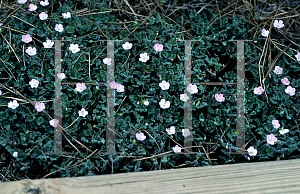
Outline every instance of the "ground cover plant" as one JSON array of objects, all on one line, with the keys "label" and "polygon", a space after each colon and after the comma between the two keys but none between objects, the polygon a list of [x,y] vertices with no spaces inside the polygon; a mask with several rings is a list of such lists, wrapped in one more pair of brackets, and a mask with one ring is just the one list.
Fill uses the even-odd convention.
[{"label": "ground cover plant", "polygon": [[[14,180],[6,175],[13,172],[18,179],[28,178],[67,177],[154,170],[194,166],[201,166],[234,163],[278,160],[299,157],[299,76],[300,66],[299,40],[290,29],[298,29],[298,23],[292,18],[277,15],[289,6],[298,8],[296,4],[275,3],[273,7],[262,3],[258,5],[243,3],[233,3],[229,5],[221,1],[217,4],[208,1],[200,4],[174,1],[163,1],[142,6],[133,1],[128,4],[103,1],[82,1],[34,2],[19,0],[2,10],[0,45],[1,72],[0,93],[0,142],[1,164],[3,181]],[[245,43],[245,138],[247,155],[229,155],[230,150],[236,150],[236,97],[237,89],[235,85],[208,86],[191,84],[187,89],[192,99],[192,134],[184,128],[184,104],[188,96],[185,92],[185,71],[184,67],[186,39],[198,41],[192,41],[192,83],[205,82],[237,82],[236,67],[237,56],[235,39],[249,39]],[[54,150],[53,132],[58,123],[54,118],[55,79],[54,40],[61,40],[62,72],[57,77],[66,82],[77,82],[77,85],[62,85],[62,104],[63,126],[66,131],[62,143],[65,154],[59,156],[46,154]],[[106,151],[106,136],[107,87],[115,88],[115,108],[116,150],[121,155],[109,155],[99,153]],[[107,56],[107,42],[102,40],[115,40],[114,47],[115,82],[109,86],[81,84],[92,80],[99,83],[107,81],[107,67],[112,64],[112,59]],[[188,155],[179,155],[185,136],[191,136],[193,140],[193,151],[199,153]],[[263,16],[259,10],[270,10],[269,16]]]}]

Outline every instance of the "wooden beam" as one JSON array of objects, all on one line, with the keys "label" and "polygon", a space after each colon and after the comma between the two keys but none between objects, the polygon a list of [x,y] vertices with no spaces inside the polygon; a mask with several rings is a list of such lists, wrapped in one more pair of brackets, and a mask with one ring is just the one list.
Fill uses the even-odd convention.
[{"label": "wooden beam", "polygon": [[26,193],[31,186],[31,193],[39,186],[39,194],[70,194],[68,193],[77,194],[87,193],[90,194],[112,194],[155,193],[220,193],[225,194],[256,193],[285,193],[300,193],[300,159],[293,159],[291,160],[273,161],[236,164],[229,164],[213,166],[195,167],[152,171],[123,173],[108,175],[103,175],[54,179],[28,180],[8,182],[0,183],[0,193],[11,194],[17,194]]}]

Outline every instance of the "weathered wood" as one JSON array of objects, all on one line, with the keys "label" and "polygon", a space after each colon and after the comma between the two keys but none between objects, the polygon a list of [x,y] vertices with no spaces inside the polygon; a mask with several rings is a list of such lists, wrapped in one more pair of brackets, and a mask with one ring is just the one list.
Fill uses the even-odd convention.
[{"label": "weathered wood", "polygon": [[[14,194],[27,193],[23,191],[30,187],[35,188],[40,184],[40,194],[107,194],[132,194],[136,193],[140,194],[149,193],[184,193],[188,194],[195,193],[217,193],[221,194],[262,193],[278,193],[282,194],[293,193],[300,193],[300,159],[264,162],[236,164],[230,164],[214,166],[197,167],[141,172],[120,173],[120,174],[68,178],[52,179],[28,180],[0,183],[0,194]],[[29,193],[36,193],[34,192],[26,192]]]}]

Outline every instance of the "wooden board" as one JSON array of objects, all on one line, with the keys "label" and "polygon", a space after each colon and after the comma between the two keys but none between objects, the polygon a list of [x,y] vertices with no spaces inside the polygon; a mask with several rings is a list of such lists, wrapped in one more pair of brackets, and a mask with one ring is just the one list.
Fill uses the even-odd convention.
[{"label": "wooden board", "polygon": [[[227,194],[256,193],[254,194],[267,193],[273,194],[277,193],[284,194],[291,193],[300,194],[300,159],[288,160],[264,162],[219,165],[215,166],[194,167],[175,169],[153,171],[124,173],[108,175],[102,175],[81,177],[53,179],[27,180],[0,183],[0,194],[34,194],[38,192],[34,192],[39,184],[40,194],[140,194],[149,193],[153,194],[162,193],[168,193],[177,194],[184,193],[188,194],[195,193],[210,193]],[[30,186],[32,190],[28,192]]]}]

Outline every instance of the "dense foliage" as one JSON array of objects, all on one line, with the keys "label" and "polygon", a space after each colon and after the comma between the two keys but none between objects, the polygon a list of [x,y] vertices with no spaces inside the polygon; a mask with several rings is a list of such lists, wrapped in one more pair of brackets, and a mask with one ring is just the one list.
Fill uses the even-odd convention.
[{"label": "dense foliage", "polygon": [[[255,41],[245,42],[245,114],[246,120],[245,133],[246,149],[252,145],[258,152],[256,156],[251,157],[251,161],[276,160],[279,156],[296,155],[299,151],[299,128],[297,124],[299,116],[299,66],[295,59],[296,51],[290,48],[276,60],[276,64],[261,64],[260,59],[266,38],[261,36],[261,32],[255,32],[245,18],[235,17],[231,20],[225,16],[220,19],[218,15],[207,9],[200,11],[183,9],[168,17],[163,17],[158,13],[149,17],[143,24],[138,20],[125,26],[110,12],[106,2],[90,5],[89,10],[97,9],[102,13],[81,15],[72,13],[70,18],[63,18],[61,14],[73,11],[75,6],[69,1],[61,6],[55,2],[52,14],[50,6],[39,6],[35,12],[28,11],[28,3],[24,5],[20,4],[20,9],[10,16],[6,14],[2,15],[0,55],[1,59],[0,73],[1,77],[0,116],[0,149],[2,161],[14,160],[14,165],[31,178],[40,178],[52,172],[60,170],[47,177],[62,177],[111,173],[113,163],[113,173],[174,168],[182,164],[189,166],[200,166],[248,161],[248,156],[230,155],[229,151],[236,146],[236,97],[237,89],[235,85],[210,86],[198,85],[198,93],[192,95],[193,146],[198,146],[192,149],[199,154],[185,155],[175,154],[171,148],[178,144],[184,146],[184,138],[182,134],[184,113],[184,102],[180,100],[180,94],[185,93],[184,68],[185,48],[184,39],[198,40],[192,42],[192,83],[205,82],[237,82],[236,69],[236,42],[229,40],[250,39]],[[116,144],[116,152],[124,152],[123,156],[131,153],[132,157],[120,157],[95,153],[86,160],[81,156],[87,157],[92,153],[77,143],[70,137],[66,135],[70,142],[77,147],[81,154],[63,137],[63,152],[74,152],[73,157],[48,155],[44,153],[53,151],[53,127],[49,124],[50,118],[42,112],[37,112],[34,106],[22,99],[11,87],[32,101],[45,103],[45,111],[53,117],[54,111],[54,45],[51,49],[44,48],[43,44],[47,39],[54,40],[64,39],[62,46],[62,71],[66,76],[63,82],[89,82],[89,65],[91,80],[99,82],[107,82],[107,65],[102,62],[107,56],[106,40],[124,40],[128,37],[133,46],[130,50],[125,50],[122,46],[126,41],[114,41],[115,80],[124,86],[125,92],[115,92]],[[107,105],[106,86],[86,85],[87,89],[80,93],[75,91],[75,86],[62,85],[62,95],[63,125],[71,136],[93,151],[105,152],[106,116]],[[262,68],[262,74],[268,74],[264,81],[266,95],[256,95],[253,88],[260,86],[259,62]],[[282,78],[288,78],[292,87],[296,89],[296,95],[290,96],[285,92],[286,86],[281,83]],[[265,137],[272,133],[279,139],[275,145],[268,144]],[[134,156],[152,156],[168,152],[165,156],[134,161]],[[159,104],[161,98],[170,101],[170,108],[162,109]],[[29,46],[37,48],[37,55],[30,56],[25,51]],[[79,44],[80,52],[72,53],[69,49],[70,44]],[[164,80],[170,83],[169,90],[162,90],[158,85]],[[141,53],[147,53],[151,58],[146,62],[138,61]],[[29,43],[21,42],[22,35],[30,34],[33,40]],[[217,102],[214,97],[216,93],[223,93],[225,102]],[[157,52],[152,48],[157,43],[164,44],[163,52]],[[14,109],[6,107],[15,98],[20,106]],[[39,81],[39,88],[33,88],[28,84],[33,78]],[[138,141],[135,135],[142,131],[147,138],[143,141]],[[271,125],[274,118],[280,121],[281,127],[276,129]],[[276,65],[284,69],[282,74],[276,75],[273,71]],[[167,135],[166,128],[175,127],[176,131],[175,135]],[[87,117],[79,117],[78,113],[84,107],[88,112]],[[39,14],[48,11],[48,19],[40,21]],[[276,40],[284,37],[273,29],[272,35]],[[64,29],[61,33],[55,30],[55,24],[62,24]],[[291,130],[282,136],[278,131],[282,128]],[[86,7],[87,3],[83,1],[76,9],[80,10]],[[189,32],[183,32],[181,28],[182,21]],[[272,52],[272,57],[281,52],[275,49]],[[13,157],[13,152],[18,152],[18,157]],[[83,166],[71,166],[77,162]],[[148,106],[144,105],[145,99],[149,102]]]}]

